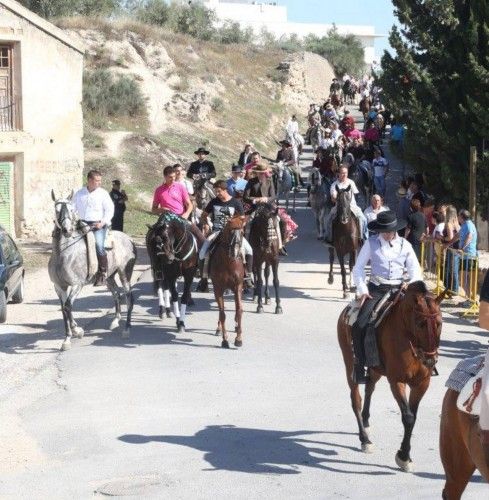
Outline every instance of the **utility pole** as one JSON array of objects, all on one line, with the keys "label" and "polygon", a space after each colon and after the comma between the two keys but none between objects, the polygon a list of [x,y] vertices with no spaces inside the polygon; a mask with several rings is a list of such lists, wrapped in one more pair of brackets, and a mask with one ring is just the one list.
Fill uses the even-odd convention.
[{"label": "utility pole", "polygon": [[469,210],[473,221],[477,220],[476,219],[476,183],[477,161],[477,150],[475,146],[470,146],[469,171]]}]

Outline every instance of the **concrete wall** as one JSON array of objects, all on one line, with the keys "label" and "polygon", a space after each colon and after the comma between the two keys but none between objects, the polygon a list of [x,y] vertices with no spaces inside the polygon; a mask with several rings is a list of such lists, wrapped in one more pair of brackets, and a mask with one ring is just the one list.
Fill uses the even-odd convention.
[{"label": "concrete wall", "polygon": [[0,132],[0,158],[13,157],[15,162],[15,225],[17,236],[21,233],[45,235],[52,231],[53,209],[50,194],[52,188],[60,194],[80,187],[82,181],[83,161],[83,120],[81,104],[82,96],[83,57],[81,53],[37,26],[3,6],[0,1],[0,42],[14,44],[14,76],[16,84],[15,94],[21,94],[22,131]]}]

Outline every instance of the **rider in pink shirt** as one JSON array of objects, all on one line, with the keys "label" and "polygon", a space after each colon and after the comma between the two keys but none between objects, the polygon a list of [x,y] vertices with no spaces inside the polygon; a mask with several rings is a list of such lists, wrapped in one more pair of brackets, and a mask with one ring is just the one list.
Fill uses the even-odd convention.
[{"label": "rider in pink shirt", "polygon": [[165,183],[160,186],[155,190],[152,207],[153,213],[158,214],[168,211],[187,219],[192,211],[193,207],[189,197],[188,192],[183,184],[175,182],[175,173],[172,167],[166,167],[164,170]]}]

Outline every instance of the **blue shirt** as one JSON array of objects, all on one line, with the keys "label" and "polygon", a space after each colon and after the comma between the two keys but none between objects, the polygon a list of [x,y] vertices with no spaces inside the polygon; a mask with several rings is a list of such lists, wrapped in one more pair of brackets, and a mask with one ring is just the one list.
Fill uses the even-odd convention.
[{"label": "blue shirt", "polygon": [[[460,240],[460,247],[468,256],[475,257],[477,254],[477,231],[475,226],[472,220],[467,220],[461,227],[459,232]],[[469,234],[472,234],[472,238],[469,244],[463,248],[462,247],[464,244],[466,239]]]},{"label": "blue shirt", "polygon": [[231,178],[227,180],[227,188],[228,192],[232,197],[236,196],[236,191],[244,191],[246,187],[247,183],[246,179],[240,178],[237,180]]},{"label": "blue shirt", "polygon": [[391,132],[391,139],[395,141],[403,141],[404,137],[405,130],[403,125],[397,125],[397,124],[392,127]]}]

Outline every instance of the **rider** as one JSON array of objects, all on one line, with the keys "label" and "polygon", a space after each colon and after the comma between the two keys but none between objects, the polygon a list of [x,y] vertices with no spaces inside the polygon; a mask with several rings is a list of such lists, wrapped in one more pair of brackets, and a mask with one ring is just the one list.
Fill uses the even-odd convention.
[{"label": "rider", "polygon": [[348,130],[353,130],[355,127],[355,120],[353,116],[352,117],[349,110],[345,110],[345,114],[341,121],[339,129],[344,133]]},{"label": "rider", "polygon": [[341,85],[337,78],[333,78],[332,83],[330,86],[330,94],[338,93],[341,89]]},{"label": "rider", "polygon": [[[249,181],[244,193],[243,199],[245,203],[253,207],[253,211],[259,203],[275,203],[276,199],[276,194],[272,180],[269,176],[270,169],[264,164],[261,163],[252,169],[257,176]],[[282,255],[288,255],[283,245],[285,234],[285,225],[277,215],[273,220],[278,239],[279,253]],[[247,225],[247,234],[249,234],[249,229],[251,225],[251,220]]]},{"label": "rider", "polygon": [[[332,183],[330,191],[331,201],[335,203],[338,195],[337,188],[340,190],[344,190],[350,188],[352,193],[350,209],[357,218],[360,225],[360,233],[363,240],[367,240],[368,234],[367,225],[365,217],[362,211],[358,206],[355,197],[359,192],[358,188],[353,180],[348,178],[348,166],[343,165],[339,168],[338,175],[338,179]],[[337,214],[336,206],[334,206],[329,213],[327,218],[325,232],[326,234],[324,240],[328,245],[332,245],[332,223]]]},{"label": "rider", "polygon": [[231,177],[226,181],[227,186],[227,190],[231,197],[236,197],[241,196],[246,188],[247,182],[243,177],[244,177],[243,167],[238,164],[233,164],[231,168]]},{"label": "rider", "polygon": [[[366,360],[363,338],[367,328],[375,328],[370,322],[370,317],[375,307],[385,295],[393,290],[399,290],[403,283],[404,274],[406,271],[409,282],[423,280],[422,271],[411,244],[396,233],[406,226],[406,221],[397,219],[395,213],[389,210],[378,214],[376,220],[371,221],[368,225],[368,229],[376,234],[367,240],[360,251],[352,273],[361,308],[357,319],[352,328],[352,335],[356,361],[354,371],[354,380],[358,383],[366,383],[364,365],[379,366],[373,352],[370,359]],[[369,261],[371,268],[370,278],[367,285],[366,281],[366,268]],[[375,335],[369,335],[369,339],[375,339]]]},{"label": "rider", "polygon": [[87,173],[87,185],[76,192],[72,200],[72,203],[82,222],[88,225],[94,233],[98,265],[98,269],[95,281],[94,286],[102,286],[106,283],[108,265],[105,247],[105,241],[108,228],[114,215],[114,204],[108,192],[101,187],[102,175],[100,171],[92,169]]},{"label": "rider", "polygon": [[[205,232],[209,232],[209,227],[208,218],[210,217],[213,224],[212,231],[203,244],[200,250],[199,255],[202,279],[199,285],[198,289],[203,291],[207,289],[208,269],[208,252],[212,243],[224,228],[229,219],[237,215],[244,215],[244,209],[241,201],[234,198],[229,194],[226,181],[219,180],[214,183],[214,187],[216,198],[212,199],[205,208],[201,216],[201,223]],[[245,255],[245,281],[249,286],[253,286],[252,273],[253,275],[253,254],[251,246],[244,236],[242,242],[242,250]]]},{"label": "rider", "polygon": [[287,166],[291,171],[294,178],[294,182],[296,189],[300,184],[302,185],[299,172],[297,168],[297,164],[292,145],[288,140],[284,140],[280,142],[282,148],[277,152],[276,161],[277,163],[281,161],[283,162],[283,165]]},{"label": "rider", "polygon": [[199,159],[191,163],[189,168],[187,172],[187,177],[193,180],[193,176],[197,174],[203,176],[205,175],[207,179],[216,177],[216,171],[213,162],[206,159],[206,156],[211,153],[203,147],[199,147],[194,153]]},{"label": "rider", "polygon": [[249,163],[248,163],[244,166],[245,174],[245,179],[248,180],[250,179],[252,173],[252,169],[261,162],[261,156],[259,152],[256,151],[251,154],[251,158]]},{"label": "rider", "polygon": [[184,177],[185,170],[183,166],[178,163],[173,165],[173,167],[175,174],[175,182],[178,183],[182,184],[186,189],[189,195],[192,196],[194,195],[194,189],[193,184],[189,179]]}]

